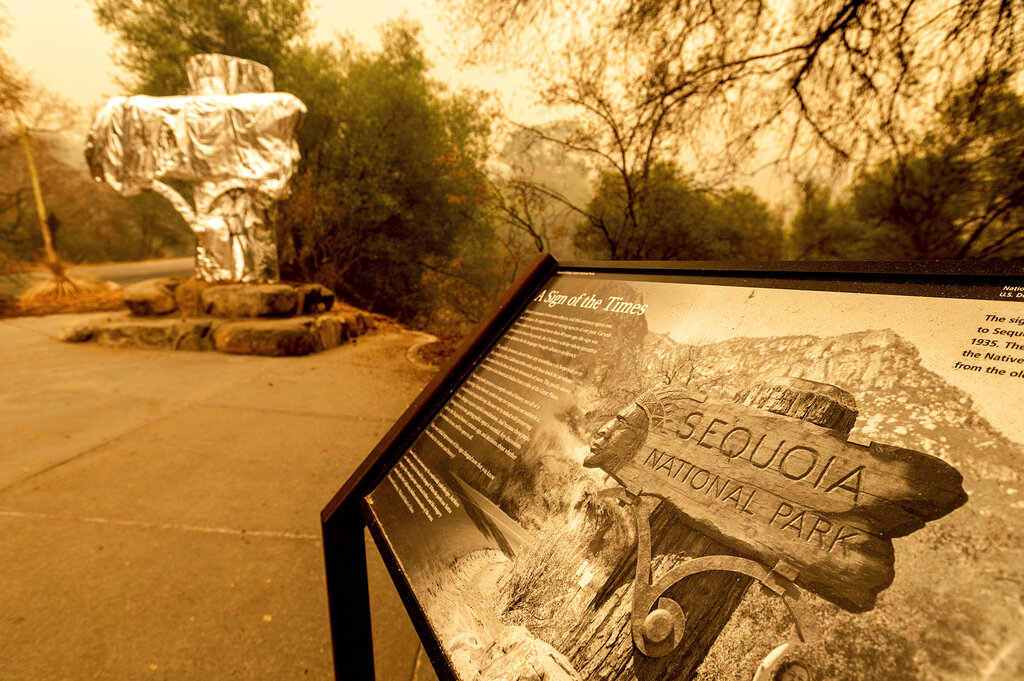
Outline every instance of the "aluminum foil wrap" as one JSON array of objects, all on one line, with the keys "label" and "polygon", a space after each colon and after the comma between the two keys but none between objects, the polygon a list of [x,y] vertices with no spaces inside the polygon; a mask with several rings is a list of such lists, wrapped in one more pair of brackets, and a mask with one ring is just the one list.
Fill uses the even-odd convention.
[{"label": "aluminum foil wrap", "polygon": [[[84,151],[93,177],[110,185],[128,197],[147,189],[159,192],[171,201],[197,236],[196,264],[198,277],[209,281],[273,281],[279,278],[272,217],[277,201],[284,198],[300,157],[294,134],[306,109],[301,100],[287,93],[259,92],[228,94],[239,88],[273,88],[270,70],[262,65],[220,55],[198,55],[189,62],[189,75],[193,88],[206,94],[166,97],[133,96],[112,98],[97,114]],[[193,184],[195,208],[163,181],[181,180]]]},{"label": "aluminum foil wrap", "polygon": [[186,68],[191,93],[196,95],[213,94],[264,93],[274,92],[274,84],[272,71],[264,65],[254,61],[231,57],[219,54],[196,54],[189,59]]}]

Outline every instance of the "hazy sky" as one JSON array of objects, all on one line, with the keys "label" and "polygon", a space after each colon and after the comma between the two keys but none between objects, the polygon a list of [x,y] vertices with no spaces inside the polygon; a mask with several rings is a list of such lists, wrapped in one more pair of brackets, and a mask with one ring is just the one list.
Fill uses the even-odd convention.
[{"label": "hazy sky", "polygon": [[[39,83],[85,109],[114,95],[123,94],[114,82],[117,71],[109,56],[115,41],[95,24],[92,11],[85,0],[0,0],[0,5],[6,5],[11,23],[11,34],[4,45],[9,55]],[[379,47],[377,27],[390,19],[405,15],[423,25],[423,36],[428,56],[435,65],[435,77],[455,85],[466,85],[489,91],[500,88],[500,97],[510,108],[511,115],[518,118],[535,118],[540,114],[529,109],[528,78],[524,73],[495,74],[491,69],[459,69],[457,62],[458,47],[449,39],[448,26],[438,4],[432,0],[314,0],[312,4],[316,24],[315,39],[329,42],[337,32],[350,33],[360,42],[372,48]]]},{"label": "hazy sky", "polygon": [[[455,88],[463,86],[492,93],[492,103],[514,122],[536,124],[573,116],[573,111],[548,109],[537,105],[530,75],[525,69],[467,68],[460,65],[458,56],[467,46],[465,32],[447,20],[438,0],[311,0],[315,23],[314,38],[320,42],[330,41],[339,32],[352,34],[357,41],[373,49],[379,48],[378,27],[390,19],[405,16],[423,25],[422,36],[427,55],[434,66],[433,76]],[[115,82],[117,70],[110,58],[114,39],[97,27],[87,0],[0,0],[0,7],[6,5],[12,25],[10,37],[2,44],[12,58],[39,83],[82,109],[85,113],[111,96],[135,93],[121,92]],[[790,182],[770,168],[737,178],[739,184],[749,186],[774,206],[792,199]],[[89,125],[83,115],[78,133],[83,136]],[[689,159],[681,158],[685,167]]]}]

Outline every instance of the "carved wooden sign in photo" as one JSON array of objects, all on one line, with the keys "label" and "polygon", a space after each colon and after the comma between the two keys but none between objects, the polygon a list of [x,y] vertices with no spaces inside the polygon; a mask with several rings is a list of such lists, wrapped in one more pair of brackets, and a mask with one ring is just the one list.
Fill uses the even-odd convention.
[{"label": "carved wooden sign in photo", "polygon": [[[759,383],[738,395],[736,403],[709,402],[704,395],[673,387],[645,394],[600,437],[585,465],[602,467],[632,493],[660,497],[675,506],[689,524],[740,553],[771,566],[783,559],[800,569],[793,582],[853,612],[872,609],[878,592],[891,584],[894,576],[892,538],[907,535],[965,503],[961,474],[940,459],[919,452],[872,442],[868,447],[846,441],[857,415],[852,396],[837,387],[788,377]],[[644,443],[636,448],[615,447],[615,428],[636,428],[647,432]]]}]

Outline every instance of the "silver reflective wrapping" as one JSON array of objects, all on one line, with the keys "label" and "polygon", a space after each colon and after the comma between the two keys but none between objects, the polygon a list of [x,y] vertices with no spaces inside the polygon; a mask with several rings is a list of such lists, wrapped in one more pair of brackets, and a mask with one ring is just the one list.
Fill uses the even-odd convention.
[{"label": "silver reflective wrapping", "polygon": [[209,281],[266,282],[279,280],[279,273],[273,220],[277,204],[264,193],[247,191],[239,188],[225,188],[215,183],[199,183],[194,188],[198,216],[193,228],[196,236],[196,269],[200,277]]},{"label": "silver reflective wrapping", "polygon": [[191,57],[186,65],[186,69],[190,85],[190,92],[196,95],[215,94],[268,93],[274,91],[273,75],[271,70],[264,65],[253,61],[230,57],[219,54],[199,54]]},{"label": "silver reflective wrapping", "polygon": [[232,186],[263,192],[275,199],[282,198],[299,159],[299,151],[293,135],[306,109],[300,100],[287,93],[163,97],[134,96],[112,98],[98,113],[86,146],[86,155],[93,177],[106,182],[127,196],[152,187],[153,180],[179,179],[189,182],[230,182]]},{"label": "silver reflective wrapping", "polygon": [[[279,278],[272,217],[277,201],[285,197],[300,156],[294,134],[306,109],[300,100],[287,93],[251,92],[240,94],[201,94],[194,96],[156,97],[141,96],[112,98],[97,114],[84,151],[94,178],[109,184],[126,197],[151,189],[168,198],[195,233],[197,240],[196,264],[198,277],[210,281],[273,281]],[[272,75],[263,65],[218,55],[198,55],[189,62],[189,79],[198,91],[227,93],[240,87],[255,88],[272,87]],[[195,208],[164,182],[170,179],[188,182],[194,186]]]}]

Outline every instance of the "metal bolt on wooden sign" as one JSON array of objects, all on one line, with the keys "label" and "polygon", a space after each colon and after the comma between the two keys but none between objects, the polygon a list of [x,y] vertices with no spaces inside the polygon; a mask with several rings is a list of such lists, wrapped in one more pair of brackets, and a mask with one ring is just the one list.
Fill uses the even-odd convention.
[{"label": "metal bolt on wooden sign", "polygon": [[[852,395],[834,386],[793,377],[761,381],[737,395],[734,402],[715,402],[700,393],[673,386],[644,394],[599,431],[584,466],[602,468],[623,486],[626,498],[636,503],[638,522],[638,562],[633,615],[634,641],[643,654],[658,658],[670,652],[679,641],[686,617],[679,605],[661,596],[675,583],[701,570],[728,570],[752,576],[783,597],[805,633],[814,626],[800,609],[794,584],[855,613],[872,609],[878,593],[893,582],[894,568],[892,539],[905,536],[962,505],[967,500],[960,473],[938,458],[916,451],[878,443],[859,445],[847,440],[858,414]],[[650,585],[650,539],[647,518],[660,501],[669,502],[681,515],[681,521],[741,555],[696,558]]]}]

